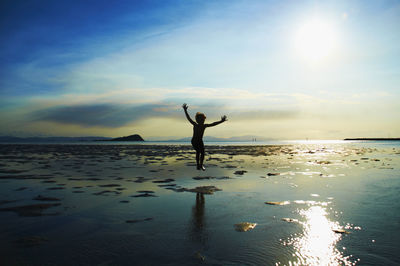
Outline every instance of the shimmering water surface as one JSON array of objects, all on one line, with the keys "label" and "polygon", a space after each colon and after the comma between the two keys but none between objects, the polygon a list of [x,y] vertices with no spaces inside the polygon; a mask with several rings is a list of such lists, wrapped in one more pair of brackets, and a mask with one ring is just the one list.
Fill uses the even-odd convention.
[{"label": "shimmering water surface", "polygon": [[[6,144],[0,145],[0,250],[1,264],[10,265],[273,265],[398,265],[400,261],[399,248],[400,236],[400,148],[398,144],[326,142],[300,142],[281,145],[207,145],[206,172],[196,170],[193,151],[189,145],[138,145]],[[201,194],[192,189],[201,186],[213,186],[218,189],[212,194]],[[256,228],[240,233],[236,225],[244,222],[257,223]]]}]

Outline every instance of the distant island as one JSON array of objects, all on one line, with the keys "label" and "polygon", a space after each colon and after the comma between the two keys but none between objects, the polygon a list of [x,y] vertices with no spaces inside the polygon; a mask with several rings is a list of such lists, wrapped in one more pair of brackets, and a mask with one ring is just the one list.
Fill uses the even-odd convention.
[{"label": "distant island", "polygon": [[346,138],[343,140],[347,141],[345,140],[351,140],[351,141],[355,140],[362,141],[400,141],[400,138]]},{"label": "distant island", "polygon": [[138,133],[133,135],[127,136],[114,138],[97,136],[75,137],[58,137],[60,136],[54,137],[24,137],[4,136],[0,136],[0,143],[55,143],[76,142],[111,141],[145,141]]},{"label": "distant island", "polygon": [[107,140],[108,141],[144,141],[144,140],[140,135],[136,134],[128,136],[127,136],[115,138]]},{"label": "distant island", "polygon": [[4,136],[0,136],[0,143],[49,143],[70,142],[81,142],[102,141],[108,140],[111,138],[98,136],[74,137],[65,137],[61,136],[49,137],[24,137]]}]

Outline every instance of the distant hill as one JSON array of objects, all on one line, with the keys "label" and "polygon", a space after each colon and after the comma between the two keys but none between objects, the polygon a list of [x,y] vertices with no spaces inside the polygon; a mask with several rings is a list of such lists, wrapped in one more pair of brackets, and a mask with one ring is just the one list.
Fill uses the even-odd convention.
[{"label": "distant hill", "polygon": [[105,137],[94,136],[82,137],[24,137],[4,136],[0,136],[0,142],[15,143],[24,143],[49,142],[49,143],[54,142],[76,142],[93,141],[98,140],[105,141],[103,140],[108,140],[111,138]]},{"label": "distant hill", "polygon": [[[265,141],[272,140],[263,137],[250,135],[245,135],[247,136],[239,136],[226,138],[222,138],[210,136],[205,136],[203,140],[206,142],[244,142],[261,141]],[[187,137],[183,138],[177,139],[164,140],[161,142],[190,142],[192,137]]]},{"label": "distant hill", "polygon": [[133,135],[115,138],[104,137],[98,136],[74,137],[24,137],[4,136],[0,136],[0,143],[47,143],[70,142],[81,142],[104,141],[145,141],[138,133]]},{"label": "distant hill", "polygon": [[144,141],[144,140],[140,135],[136,134],[128,136],[127,136],[115,138],[108,140],[109,141]]}]

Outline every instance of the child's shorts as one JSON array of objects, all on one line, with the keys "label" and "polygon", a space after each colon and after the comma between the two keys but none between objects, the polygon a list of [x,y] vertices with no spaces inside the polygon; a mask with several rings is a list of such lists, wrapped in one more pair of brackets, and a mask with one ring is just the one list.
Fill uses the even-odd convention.
[{"label": "child's shorts", "polygon": [[191,143],[192,143],[193,148],[198,152],[204,152],[204,144],[202,140],[197,141],[192,139]]}]

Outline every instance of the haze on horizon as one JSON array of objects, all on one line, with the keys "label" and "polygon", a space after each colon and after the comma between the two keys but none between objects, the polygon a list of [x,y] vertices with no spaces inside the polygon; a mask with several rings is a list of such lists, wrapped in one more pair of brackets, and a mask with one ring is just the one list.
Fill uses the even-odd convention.
[{"label": "haze on horizon", "polygon": [[181,105],[187,102],[191,115],[200,110],[205,113],[209,122],[217,120],[226,113],[229,122],[205,132],[207,136],[225,137],[251,135],[280,139],[339,139],[347,137],[400,137],[400,131],[400,30],[400,3],[396,1],[177,1],[28,1],[16,0],[0,2],[0,59],[0,135],[27,136],[124,136],[138,133],[146,139],[161,139],[189,137],[192,130],[184,116]]}]

